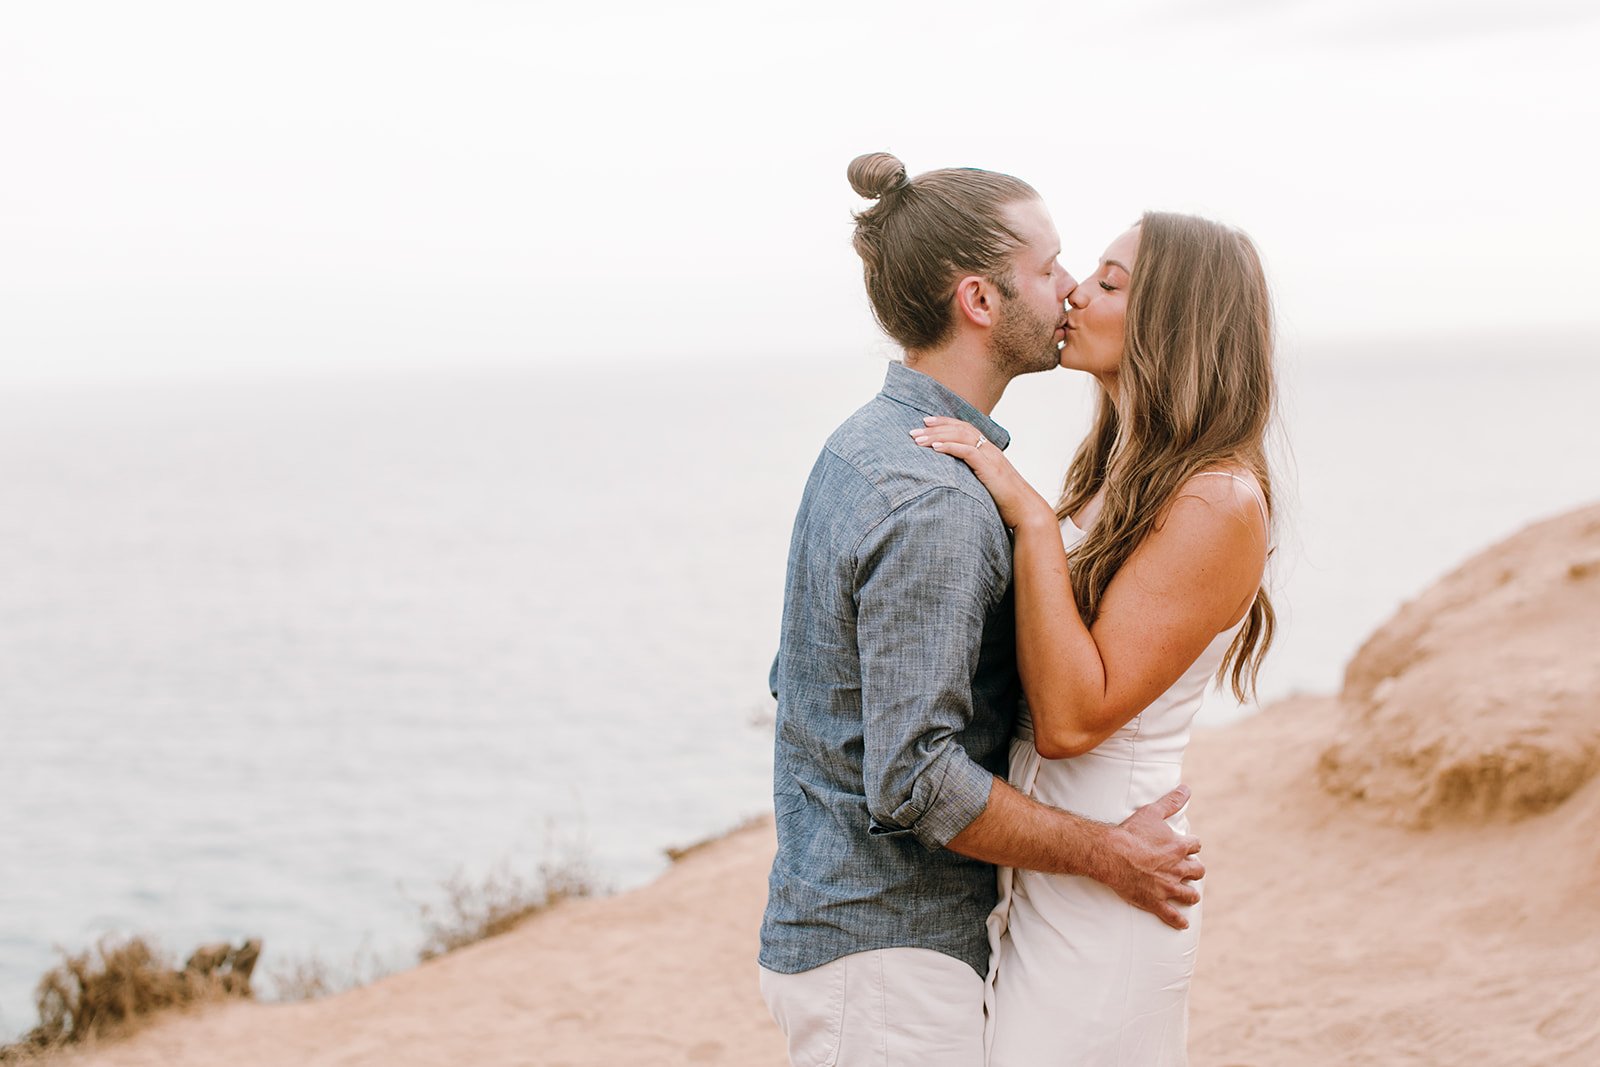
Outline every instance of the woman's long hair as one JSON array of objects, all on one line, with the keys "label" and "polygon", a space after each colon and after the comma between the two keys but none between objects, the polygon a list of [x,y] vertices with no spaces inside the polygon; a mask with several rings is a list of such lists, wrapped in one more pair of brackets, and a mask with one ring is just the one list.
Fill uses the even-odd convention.
[{"label": "woman's long hair", "polygon": [[[1270,510],[1273,498],[1265,442],[1274,409],[1273,328],[1268,289],[1259,256],[1249,237],[1226,226],[1193,216],[1150,212],[1142,216],[1140,239],[1128,294],[1124,352],[1117,379],[1121,416],[1109,395],[1101,395],[1094,426],[1072,458],[1056,513],[1061,519],[1077,512],[1104,486],[1105,500],[1091,530],[1069,555],[1072,589],[1085,625],[1093,625],[1111,579],[1166,512],[1187,480],[1201,471],[1236,464],[1254,472]],[[1242,702],[1254,689],[1259,667],[1275,633],[1275,614],[1263,583],[1217,674]]]}]

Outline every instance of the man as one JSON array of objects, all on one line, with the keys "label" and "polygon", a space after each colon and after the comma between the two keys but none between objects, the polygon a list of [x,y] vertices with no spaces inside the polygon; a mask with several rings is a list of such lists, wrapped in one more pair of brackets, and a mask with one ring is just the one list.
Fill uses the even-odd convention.
[{"label": "man", "polygon": [[771,681],[778,703],[774,786],[778,841],[761,935],[762,992],[787,1038],[791,1062],[970,1067],[983,1063],[983,981],[989,952],[984,920],[996,901],[995,864],[1092,877],[1174,926],[1186,925],[1178,906],[1197,902],[1198,842],[1174,833],[1164,823],[1187,799],[1182,787],[1113,828],[1024,798],[1003,777],[1020,687],[1016,676],[1009,538],[989,495],[964,464],[915,445],[907,434],[927,415],[955,416],[979,427],[981,447],[1006,447],[1009,435],[988,416],[1013,376],[1054,368],[1072,279],[1060,266],[1056,228],[1033,189],[1014,177],[976,170],[935,170],[908,181],[899,160],[881,153],[858,158],[849,167],[852,186],[880,203],[857,215],[856,244],[875,316],[904,350],[904,362],[890,364],[883,391],[831,435],[808,480],[791,543],[780,646]]}]

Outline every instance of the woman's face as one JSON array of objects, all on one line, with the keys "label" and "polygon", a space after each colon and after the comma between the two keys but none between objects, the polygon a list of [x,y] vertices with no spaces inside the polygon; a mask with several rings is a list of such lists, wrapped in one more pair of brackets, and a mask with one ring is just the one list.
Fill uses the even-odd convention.
[{"label": "woman's face", "polygon": [[1140,228],[1136,225],[1114,240],[1106,250],[1095,272],[1082,280],[1068,296],[1067,335],[1060,352],[1060,366],[1085,371],[1103,379],[1115,376],[1122,360],[1124,345],[1124,324],[1128,289],[1140,238]]}]

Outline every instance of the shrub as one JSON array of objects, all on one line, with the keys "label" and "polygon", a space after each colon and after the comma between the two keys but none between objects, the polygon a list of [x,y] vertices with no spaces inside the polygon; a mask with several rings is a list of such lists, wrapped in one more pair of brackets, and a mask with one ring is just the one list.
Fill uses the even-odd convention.
[{"label": "shrub", "polygon": [[588,861],[580,854],[574,853],[563,858],[542,862],[532,880],[514,874],[504,862],[476,882],[458,873],[441,884],[446,897],[443,906],[420,905],[420,911],[425,930],[425,941],[418,954],[423,962],[478,941],[507,932],[532,916],[566,899],[590,896],[597,892],[597,883]]},{"label": "shrub", "polygon": [[251,997],[250,978],[262,948],[260,940],[248,940],[236,949],[226,943],[203,946],[193,952],[181,970],[173,967],[165,953],[140,936],[121,939],[104,938],[92,948],[75,954],[63,953],[63,962],[43,975],[35,991],[40,1023],[16,1044],[0,1050],[0,1059],[14,1062],[32,1052],[130,1031],[154,1013],[196,1002],[230,995]]},{"label": "shrub", "polygon": [[313,1000],[372,983],[392,971],[378,954],[364,946],[352,954],[348,964],[342,967],[331,964],[319,953],[313,952],[279,961],[266,975],[269,999],[281,1002]]}]

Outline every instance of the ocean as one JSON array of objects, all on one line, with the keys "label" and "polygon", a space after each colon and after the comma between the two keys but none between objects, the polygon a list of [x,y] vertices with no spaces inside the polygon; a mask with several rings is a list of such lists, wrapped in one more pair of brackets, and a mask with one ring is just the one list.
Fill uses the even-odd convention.
[{"label": "ocean", "polygon": [[[59,956],[111,933],[145,933],[179,954],[206,940],[264,938],[263,977],[316,955],[338,974],[406,966],[423,940],[420,913],[454,874],[532,873],[543,859],[581,856],[609,889],[640,885],[666,866],[664,851],[724,830],[769,807],[771,708],[765,677],[774,650],[789,529],[807,471],[828,431],[878,389],[883,359],[863,354],[721,365],[599,366],[378,376],[24,387],[0,392],[0,554],[7,578],[0,602],[0,1038],[33,1025],[32,984]],[[1283,630],[1262,676],[1261,697],[1337,689],[1344,663],[1371,629],[1448,568],[1524,524],[1600,497],[1600,343],[1584,338],[1534,342],[1440,339],[1304,346],[1285,355],[1280,527],[1272,577]],[[1017,381],[994,414],[1013,434],[1012,458],[1029,478],[1052,492],[1089,417],[1092,383],[1061,371]],[[1201,715],[1218,724],[1251,712],[1219,697]]]}]

